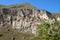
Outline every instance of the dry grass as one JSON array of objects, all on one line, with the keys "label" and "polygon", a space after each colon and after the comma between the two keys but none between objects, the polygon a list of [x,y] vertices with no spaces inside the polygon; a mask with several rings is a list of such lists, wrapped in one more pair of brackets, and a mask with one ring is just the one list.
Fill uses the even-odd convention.
[{"label": "dry grass", "polygon": [[51,13],[55,16],[57,15],[60,16],[60,12],[56,13]]},{"label": "dry grass", "polygon": [[[34,7],[28,3],[25,3],[21,4],[15,4],[7,6],[0,7],[0,9],[5,8],[26,8],[24,7],[32,9],[36,9],[38,8]],[[1,6],[2,6],[2,5],[1,4]]]},{"label": "dry grass", "polygon": [[5,27],[0,27],[0,40],[32,40],[30,39],[34,36],[27,33],[23,33],[16,31],[11,28],[11,26],[3,26]]}]

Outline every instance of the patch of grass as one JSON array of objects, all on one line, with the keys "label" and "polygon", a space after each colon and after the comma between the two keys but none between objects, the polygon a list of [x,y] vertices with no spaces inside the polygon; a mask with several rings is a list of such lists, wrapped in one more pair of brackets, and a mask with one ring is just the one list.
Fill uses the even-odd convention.
[{"label": "patch of grass", "polygon": [[1,5],[0,9],[5,8],[26,8],[33,9],[37,9],[37,8],[33,6],[28,3],[25,3],[21,4],[16,4],[5,6],[1,7],[3,6]]},{"label": "patch of grass", "polygon": [[56,12],[58,13],[52,13],[53,16],[60,16],[60,12]]},{"label": "patch of grass", "polygon": [[41,40],[43,39],[39,36],[40,37],[35,37],[30,40]]},{"label": "patch of grass", "polygon": [[29,40],[33,37],[35,37],[31,34],[19,32],[11,28],[13,27],[9,25],[2,27],[0,27],[0,40]]}]

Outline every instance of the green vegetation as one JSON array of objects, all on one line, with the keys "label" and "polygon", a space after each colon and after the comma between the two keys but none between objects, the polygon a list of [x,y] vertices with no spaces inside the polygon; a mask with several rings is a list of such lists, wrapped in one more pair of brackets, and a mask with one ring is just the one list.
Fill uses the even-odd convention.
[{"label": "green vegetation", "polygon": [[44,21],[37,27],[37,36],[35,38],[34,35],[28,33],[24,33],[16,31],[17,30],[12,29],[12,26],[10,25],[5,26],[1,27],[0,28],[0,40],[60,40],[60,27],[59,23],[60,23],[59,21],[55,20],[53,24],[50,24]]},{"label": "green vegetation", "polygon": [[49,23],[43,22],[42,21],[41,25],[39,25],[37,29],[38,31],[38,36],[41,36],[42,38],[42,40],[60,40],[60,28],[59,21],[55,20],[55,21],[51,26]]}]

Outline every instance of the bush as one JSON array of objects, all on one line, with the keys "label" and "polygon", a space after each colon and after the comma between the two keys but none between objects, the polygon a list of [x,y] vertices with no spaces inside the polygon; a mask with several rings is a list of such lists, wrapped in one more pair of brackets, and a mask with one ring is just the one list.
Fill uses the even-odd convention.
[{"label": "bush", "polygon": [[41,25],[38,26],[37,30],[38,36],[41,36],[43,40],[60,40],[60,30],[59,23],[56,19],[53,25],[48,24],[50,23],[42,22]]}]

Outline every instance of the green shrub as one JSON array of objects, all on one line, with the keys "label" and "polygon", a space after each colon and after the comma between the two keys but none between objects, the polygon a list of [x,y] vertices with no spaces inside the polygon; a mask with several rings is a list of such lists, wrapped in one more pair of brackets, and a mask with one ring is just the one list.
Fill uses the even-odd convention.
[{"label": "green shrub", "polygon": [[53,26],[48,23],[44,22],[43,22],[38,26],[37,31],[38,36],[41,36],[43,40],[60,40],[60,30],[59,23],[56,19],[53,25]]}]

